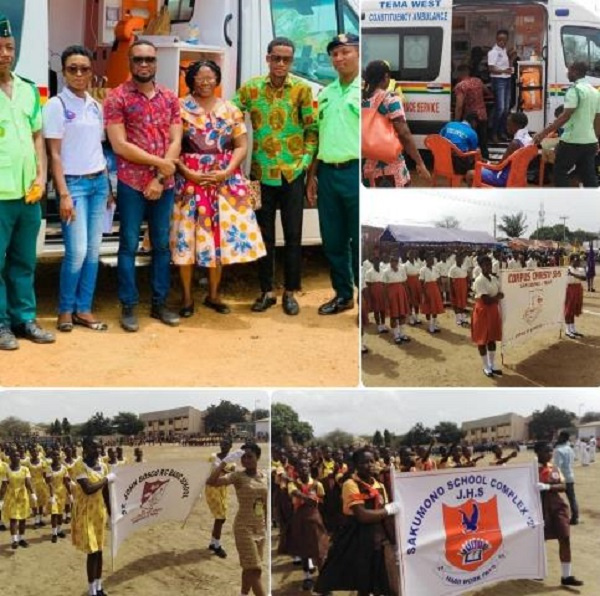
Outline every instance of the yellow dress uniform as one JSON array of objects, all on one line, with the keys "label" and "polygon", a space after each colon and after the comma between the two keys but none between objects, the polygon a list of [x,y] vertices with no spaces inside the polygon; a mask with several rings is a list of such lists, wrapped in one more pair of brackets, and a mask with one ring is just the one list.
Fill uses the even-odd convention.
[{"label": "yellow dress uniform", "polygon": [[45,479],[47,467],[45,460],[41,459],[38,463],[34,465],[30,460],[27,464],[31,475],[32,486],[33,490],[37,497],[38,501],[38,507],[42,507],[46,508],[50,495],[48,486]]},{"label": "yellow dress uniform", "polygon": [[68,469],[63,465],[61,465],[58,471],[49,466],[46,471],[46,478],[49,478],[51,483],[56,500],[55,504],[47,506],[52,515],[62,515],[65,511],[68,500],[68,492],[64,482],[66,477],[68,479]]},{"label": "yellow dress uniform", "polygon": [[[227,519],[228,503],[228,487],[226,486],[219,487],[211,486],[205,486],[205,498],[212,515],[213,515],[214,519]],[[213,469],[219,466],[221,462],[216,453],[211,455],[208,459],[211,464],[213,464]],[[226,474],[235,471],[235,464],[231,463],[226,465],[224,472]]]},{"label": "yellow dress uniform", "polygon": [[28,468],[21,465],[17,471],[12,470],[8,465],[5,468],[3,481],[7,482],[8,484],[4,499],[4,507],[2,513],[4,522],[7,523],[11,520],[25,520],[29,518],[31,509],[29,494],[26,485],[26,480],[32,478]]}]

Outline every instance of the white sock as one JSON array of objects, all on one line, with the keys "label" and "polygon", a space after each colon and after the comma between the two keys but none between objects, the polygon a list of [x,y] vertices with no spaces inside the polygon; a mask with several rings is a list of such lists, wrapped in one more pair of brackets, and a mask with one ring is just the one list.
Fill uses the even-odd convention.
[{"label": "white sock", "polygon": [[52,528],[52,535],[55,536],[58,534],[58,528],[56,527],[54,528]]},{"label": "white sock", "polygon": [[95,582],[91,582],[93,583],[89,583],[89,585],[88,592],[89,596],[96,596],[97,593],[95,585]]},{"label": "white sock", "polygon": [[311,572],[309,571],[305,571],[304,573],[305,579],[311,579]]},{"label": "white sock", "polygon": [[409,319],[410,324],[414,324],[415,322],[415,317],[413,313],[411,313]]},{"label": "white sock", "polygon": [[398,334],[400,337],[405,336],[405,331],[404,333],[403,325],[399,324],[398,327]]},{"label": "white sock", "polygon": [[42,516],[38,514],[37,516],[36,514],[36,522],[38,523],[42,522],[41,521]]},{"label": "white sock", "polygon": [[572,574],[571,563],[565,563],[561,562],[561,577],[563,578],[570,577]]},{"label": "white sock", "polygon": [[62,531],[62,525],[58,525],[57,528],[57,533],[61,533]]},{"label": "white sock", "polygon": [[481,357],[484,369],[489,370],[489,362],[487,357],[487,353],[486,355],[482,355]]},{"label": "white sock", "polygon": [[12,542],[15,543],[19,541],[19,536],[17,535],[12,535]]},{"label": "white sock", "polygon": [[491,370],[495,370],[495,351],[488,351],[487,356],[488,354],[489,367]]},{"label": "white sock", "polygon": [[400,336],[400,329],[399,327],[395,327],[392,329],[394,338],[396,338]]},{"label": "white sock", "polygon": [[102,580],[103,579],[99,578],[96,581],[96,585],[97,591],[101,591],[102,589]]},{"label": "white sock", "polygon": [[438,328],[439,330],[439,325],[437,319],[437,317],[433,317],[434,328]]}]

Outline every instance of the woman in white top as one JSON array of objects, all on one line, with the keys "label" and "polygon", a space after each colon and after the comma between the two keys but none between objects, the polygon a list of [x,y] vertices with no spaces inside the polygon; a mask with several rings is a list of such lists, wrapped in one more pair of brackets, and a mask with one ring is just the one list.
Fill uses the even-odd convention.
[{"label": "woman in white top", "polygon": [[380,269],[380,262],[375,260],[372,268],[364,274],[369,294],[369,305],[374,314],[375,320],[377,327],[378,333],[386,333],[389,331],[385,324],[386,312],[386,299],[383,278],[383,273]]},{"label": "woman in white top", "polygon": [[400,344],[410,342],[410,338],[404,333],[403,328],[407,316],[410,312],[410,305],[406,288],[407,276],[404,265],[400,264],[398,255],[392,255],[390,261],[390,266],[383,274],[390,317],[390,321],[395,343]]},{"label": "woman in white top", "polygon": [[579,255],[573,254],[570,258],[570,264],[568,268],[568,277],[564,313],[566,328],[566,335],[573,340],[584,336],[575,329],[575,317],[579,317],[582,313],[583,301],[583,289],[582,282],[586,280],[586,276],[584,268],[582,268]]},{"label": "woman in white top", "polygon": [[433,255],[429,254],[426,259],[426,265],[421,268],[419,277],[422,284],[422,296],[421,309],[429,323],[429,334],[439,333],[440,329],[437,322],[437,315],[446,312],[443,303],[439,283],[439,273],[434,267],[434,260]]},{"label": "woman in white top", "polygon": [[450,292],[451,302],[455,315],[456,324],[460,326],[469,326],[466,311],[468,303],[468,282],[467,278],[468,274],[466,267],[464,265],[464,256],[461,252],[456,255],[456,263],[449,268],[448,275],[450,282]]},{"label": "woman in white top", "polygon": [[473,286],[476,301],[473,309],[471,335],[472,341],[476,344],[483,363],[483,371],[486,376],[491,378],[495,375],[502,375],[502,371],[496,368],[495,362],[496,348],[496,342],[502,340],[502,325],[499,306],[499,302],[504,296],[500,290],[500,281],[492,275],[492,265],[490,257],[486,255],[479,258],[479,264],[482,271],[474,281]]},{"label": "woman in white top", "polygon": [[55,186],[60,199],[60,214],[65,245],[65,252],[60,277],[58,330],[69,333],[75,324],[99,331],[107,330],[107,326],[96,319],[92,312],[92,308],[98,269],[100,248],[107,202],[111,200],[105,159],[102,148],[104,129],[101,106],[87,92],[92,76],[92,56],[90,51],[80,46],[70,46],[63,53],[61,57],[66,86],[58,96],[50,99],[43,112],[44,134],[47,140]]},{"label": "woman in white top", "polygon": [[419,325],[422,323],[418,316],[422,297],[422,288],[419,279],[420,270],[422,265],[418,259],[414,250],[408,251],[408,257],[404,265],[407,276],[407,287],[411,309],[409,322],[410,326]]}]

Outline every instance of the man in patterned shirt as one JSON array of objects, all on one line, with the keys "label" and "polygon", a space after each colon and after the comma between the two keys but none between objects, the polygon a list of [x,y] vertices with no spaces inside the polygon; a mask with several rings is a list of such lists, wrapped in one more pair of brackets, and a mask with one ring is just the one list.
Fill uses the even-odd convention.
[{"label": "man in patterned shirt", "polygon": [[139,329],[135,308],[139,301],[139,294],[136,283],[135,260],[142,221],[147,216],[152,252],[151,276],[152,296],[151,316],[168,325],[179,325],[179,317],[165,307],[170,285],[170,263],[169,232],[174,200],[174,175],[181,148],[182,126],[178,99],[172,91],[155,83],[156,65],[156,48],[149,41],[139,40],[131,46],[129,56],[132,79],[113,90],[104,103],[104,116],[110,141],[118,159],[118,183],[117,196],[120,214],[120,241],[118,255],[118,293],[122,306],[121,325],[126,331],[134,332]]},{"label": "man in patterned shirt", "polygon": [[293,292],[301,289],[301,247],[306,173],[314,158],[318,143],[316,118],[314,113],[312,92],[309,85],[289,73],[294,57],[295,46],[288,38],[278,37],[269,42],[266,56],[269,72],[266,76],[254,77],[241,86],[233,102],[243,111],[249,113],[253,130],[253,145],[251,177],[261,183],[262,208],[256,213],[267,252],[266,256],[259,260],[259,279],[262,293],[251,308],[255,312],[263,312],[276,303],[273,286],[276,209],[280,208],[285,241],[284,264],[284,280],[285,290],[282,300],[284,312],[289,315],[298,315],[299,307]]}]

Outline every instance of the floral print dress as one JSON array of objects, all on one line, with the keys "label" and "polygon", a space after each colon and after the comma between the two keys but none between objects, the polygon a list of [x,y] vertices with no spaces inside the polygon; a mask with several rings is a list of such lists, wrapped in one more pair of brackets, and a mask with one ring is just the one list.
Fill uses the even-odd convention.
[{"label": "floral print dress", "polygon": [[[267,254],[250,200],[249,184],[239,167],[231,177],[218,185],[200,186],[180,175],[176,176],[176,198],[171,229],[171,249],[173,261],[176,265],[195,265],[209,267],[254,261]],[[234,139],[246,133],[246,129],[241,111],[229,102],[220,99],[211,112],[207,112],[197,104],[191,95],[181,100],[181,110],[184,130],[181,160],[188,168],[203,173],[227,168],[233,155]]]}]

